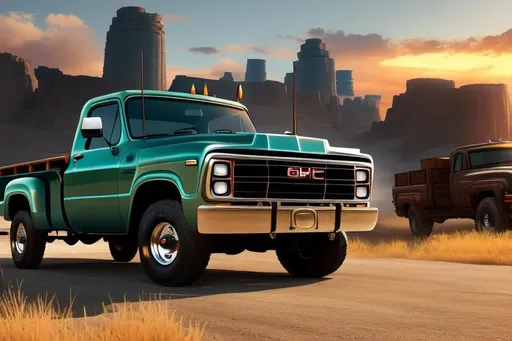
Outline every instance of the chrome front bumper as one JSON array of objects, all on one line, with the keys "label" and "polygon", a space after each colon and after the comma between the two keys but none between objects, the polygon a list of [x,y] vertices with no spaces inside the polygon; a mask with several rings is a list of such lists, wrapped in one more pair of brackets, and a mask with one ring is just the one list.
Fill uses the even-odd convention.
[{"label": "chrome front bumper", "polygon": [[[197,222],[198,232],[204,234],[264,234],[273,232],[278,233],[305,233],[334,232],[336,224],[336,207],[315,207],[311,206],[301,207],[282,206],[277,207],[273,220],[272,208],[268,206],[239,206],[217,205],[203,205],[198,208],[197,215]],[[370,231],[374,229],[378,218],[378,208],[372,207],[341,207],[341,217],[339,230],[347,232],[364,231]]]}]

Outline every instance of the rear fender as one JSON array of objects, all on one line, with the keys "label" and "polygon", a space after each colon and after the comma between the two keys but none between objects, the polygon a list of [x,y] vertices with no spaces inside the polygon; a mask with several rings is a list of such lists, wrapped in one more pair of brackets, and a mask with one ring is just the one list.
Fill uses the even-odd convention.
[{"label": "rear fender", "polygon": [[24,196],[28,203],[30,212],[35,228],[39,230],[50,230],[52,229],[49,222],[47,208],[47,192],[45,182],[40,179],[32,177],[25,177],[12,180],[7,185],[5,190],[4,215],[5,220],[10,221],[14,218],[10,213],[15,197],[19,195]]}]

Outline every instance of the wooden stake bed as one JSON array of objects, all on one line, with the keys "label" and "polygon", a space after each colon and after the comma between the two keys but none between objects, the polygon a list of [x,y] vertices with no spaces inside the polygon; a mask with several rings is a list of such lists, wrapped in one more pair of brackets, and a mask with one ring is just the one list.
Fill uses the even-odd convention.
[{"label": "wooden stake bed", "polygon": [[28,173],[36,172],[59,168],[64,169],[69,164],[70,154],[60,156],[47,158],[33,161],[0,167],[0,176],[14,175]]}]

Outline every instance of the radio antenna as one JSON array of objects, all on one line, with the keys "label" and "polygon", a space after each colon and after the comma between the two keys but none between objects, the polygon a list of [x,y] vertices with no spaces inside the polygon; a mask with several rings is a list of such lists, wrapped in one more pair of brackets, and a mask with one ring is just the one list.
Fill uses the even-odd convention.
[{"label": "radio antenna", "polygon": [[292,78],[293,86],[293,96],[292,103],[293,123],[293,128],[292,133],[293,135],[297,135],[297,124],[296,105],[296,65],[297,64],[293,63],[293,80]]},{"label": "radio antenna", "polygon": [[141,99],[142,119],[142,136],[145,137],[146,135],[146,124],[145,119],[144,100],[144,58],[143,51],[141,48]]}]

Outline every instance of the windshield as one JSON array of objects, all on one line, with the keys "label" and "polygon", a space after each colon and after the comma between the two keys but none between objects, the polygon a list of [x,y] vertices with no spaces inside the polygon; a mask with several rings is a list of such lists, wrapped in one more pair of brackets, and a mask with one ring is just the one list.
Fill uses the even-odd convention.
[{"label": "windshield", "polygon": [[[146,136],[160,136],[190,134],[225,133],[248,132],[256,132],[256,131],[246,111],[236,108],[215,104],[185,100],[166,98],[144,97],[144,105]],[[141,97],[133,97],[126,100],[126,113],[130,135],[134,138],[142,138],[142,122]]]},{"label": "windshield", "polygon": [[488,165],[503,163],[508,162],[512,162],[512,149],[485,149],[487,150],[482,150],[471,152],[469,154],[470,167],[480,167]]}]

